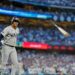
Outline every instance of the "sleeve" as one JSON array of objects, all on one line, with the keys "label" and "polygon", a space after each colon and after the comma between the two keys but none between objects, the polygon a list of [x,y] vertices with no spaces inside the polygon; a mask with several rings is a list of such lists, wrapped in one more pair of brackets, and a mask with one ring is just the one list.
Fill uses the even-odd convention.
[{"label": "sleeve", "polygon": [[8,27],[4,29],[1,33],[4,37],[8,34],[8,29],[9,31]]},{"label": "sleeve", "polygon": [[0,35],[0,42],[2,40],[4,36],[1,34]]}]

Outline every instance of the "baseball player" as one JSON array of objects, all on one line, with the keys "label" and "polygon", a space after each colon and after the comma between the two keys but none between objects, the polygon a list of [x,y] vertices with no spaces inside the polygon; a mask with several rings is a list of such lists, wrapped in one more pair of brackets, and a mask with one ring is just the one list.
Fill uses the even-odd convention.
[{"label": "baseball player", "polygon": [[18,29],[19,19],[17,18],[13,18],[11,22],[11,25],[8,26],[1,32],[0,37],[0,41],[2,40],[4,41],[0,42],[0,44],[2,44],[2,53],[1,51],[2,55],[2,68],[5,67],[8,62],[8,58],[12,59],[11,60],[12,65],[11,74],[12,75],[16,75],[16,71],[17,72],[19,73],[18,75],[19,75],[21,74],[18,72],[20,72],[19,69],[20,71],[19,67],[18,62],[16,48],[15,50],[16,44],[16,40],[17,36],[19,33],[19,27]]}]

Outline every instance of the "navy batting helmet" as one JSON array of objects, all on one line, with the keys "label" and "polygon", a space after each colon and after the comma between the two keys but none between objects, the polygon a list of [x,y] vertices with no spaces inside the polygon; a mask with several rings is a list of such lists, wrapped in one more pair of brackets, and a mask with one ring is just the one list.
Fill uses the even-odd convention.
[{"label": "navy batting helmet", "polygon": [[16,22],[20,23],[19,22],[19,18],[15,17],[13,17],[11,21],[11,23]]}]

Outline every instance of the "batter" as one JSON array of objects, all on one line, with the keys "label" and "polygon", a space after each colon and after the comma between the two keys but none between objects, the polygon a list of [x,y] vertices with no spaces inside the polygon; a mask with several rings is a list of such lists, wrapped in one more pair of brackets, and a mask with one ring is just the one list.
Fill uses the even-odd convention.
[{"label": "batter", "polygon": [[8,62],[8,58],[12,59],[11,60],[12,66],[11,75],[16,75],[16,71],[18,74],[19,75],[20,75],[19,71],[20,73],[19,69],[20,71],[19,66],[19,65],[17,57],[17,53],[15,48],[16,46],[16,40],[18,33],[19,35],[19,30],[18,26],[19,22],[18,18],[13,18],[11,22],[11,25],[6,27],[1,33],[0,36],[0,41],[3,40],[2,47],[2,53],[1,51],[2,55],[2,67],[5,67]]}]

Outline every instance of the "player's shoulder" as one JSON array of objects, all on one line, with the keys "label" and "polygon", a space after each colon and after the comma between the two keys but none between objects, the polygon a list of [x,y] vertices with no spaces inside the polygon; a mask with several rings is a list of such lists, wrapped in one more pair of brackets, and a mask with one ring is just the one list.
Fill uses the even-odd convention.
[{"label": "player's shoulder", "polygon": [[10,27],[10,26],[6,26],[5,29],[11,28]]},{"label": "player's shoulder", "polygon": [[7,26],[3,29],[6,30],[7,30],[11,27],[9,26]]}]

